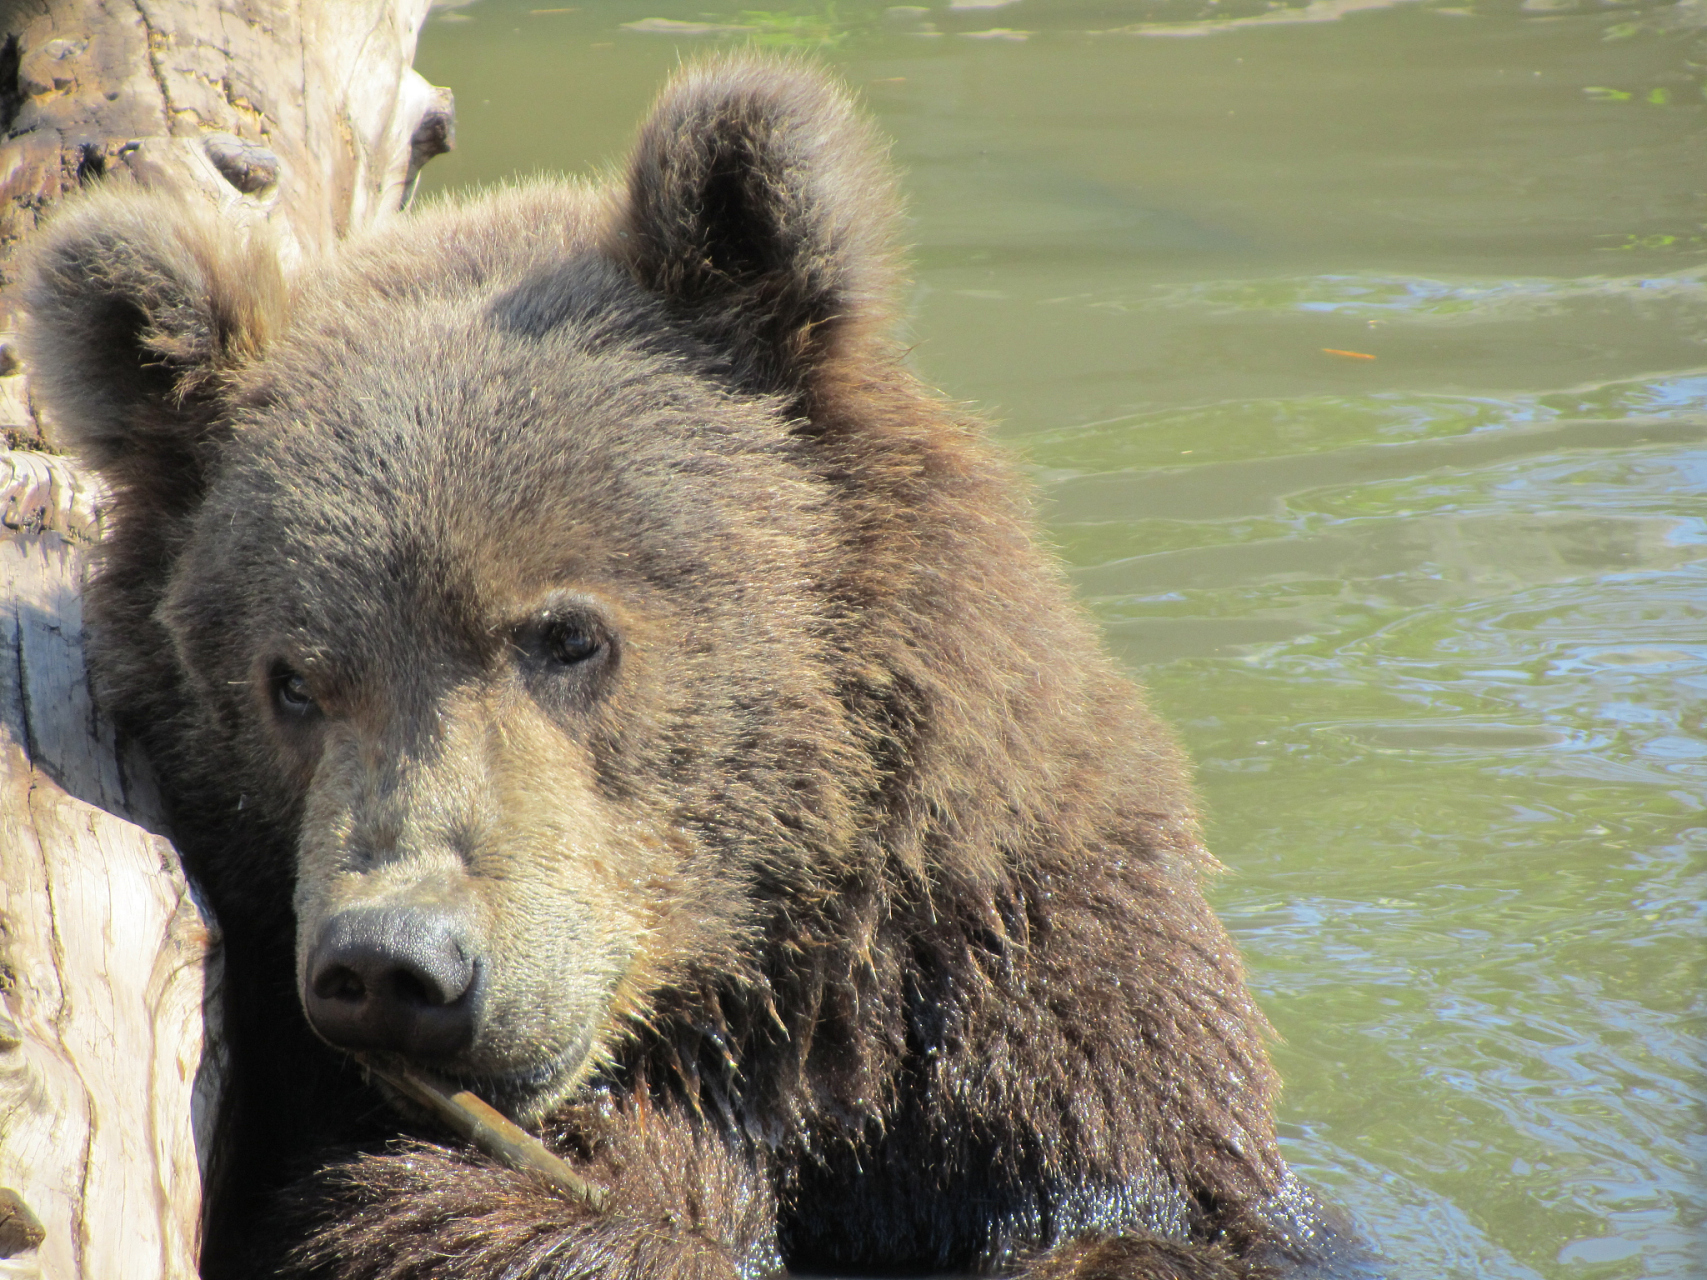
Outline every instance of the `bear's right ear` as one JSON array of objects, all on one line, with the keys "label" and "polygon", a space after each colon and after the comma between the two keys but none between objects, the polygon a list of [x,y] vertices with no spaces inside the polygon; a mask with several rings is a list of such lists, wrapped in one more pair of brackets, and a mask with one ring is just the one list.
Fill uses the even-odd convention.
[{"label": "bear's right ear", "polygon": [[899,211],[894,182],[880,141],[848,95],[823,71],[801,61],[736,54],[685,68],[667,85],[638,138],[611,249],[687,329],[728,362],[735,381],[752,392],[798,394],[810,388],[815,370],[828,358],[847,350],[850,341],[886,322],[897,279],[893,239]]},{"label": "bear's right ear", "polygon": [[23,351],[33,390],[42,398],[55,430],[120,490],[180,510],[200,500],[212,451],[222,442],[222,394],[230,374],[257,355],[286,317],[287,292],[279,259],[271,244],[226,225],[202,203],[122,188],[101,191],[60,214],[30,247],[22,296],[26,313]]}]

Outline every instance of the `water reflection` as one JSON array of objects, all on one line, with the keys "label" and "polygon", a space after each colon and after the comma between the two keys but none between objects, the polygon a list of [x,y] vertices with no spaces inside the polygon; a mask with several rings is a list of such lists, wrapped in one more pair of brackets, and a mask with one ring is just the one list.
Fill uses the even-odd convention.
[{"label": "water reflection", "polygon": [[1008,4],[818,5],[745,12],[678,0],[588,0],[572,10],[479,0],[429,24],[417,64],[458,93],[460,150],[427,170],[439,187],[608,161],[677,57],[735,37],[820,52],[861,88],[907,168],[918,279],[909,317],[918,367],[954,394],[993,405],[1042,486],[1049,526],[1120,655],[1144,675],[1199,759],[1216,849],[1233,870],[1217,894],[1279,1030],[1287,1150],[1415,1280],[1615,1280],[1703,1275],[1703,910],[1707,881],[1707,221],[1701,179],[1705,11],[1699,1],[1606,5],[1574,0],[1271,4],[1263,0],[1015,0]]}]

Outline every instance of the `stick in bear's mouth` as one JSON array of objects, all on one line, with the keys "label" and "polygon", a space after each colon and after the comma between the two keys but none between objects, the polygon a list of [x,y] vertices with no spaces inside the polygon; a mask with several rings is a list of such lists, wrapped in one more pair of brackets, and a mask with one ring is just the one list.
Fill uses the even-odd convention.
[{"label": "stick in bear's mouth", "polygon": [[449,1093],[405,1068],[381,1067],[365,1055],[357,1053],[356,1057],[363,1067],[424,1108],[432,1116],[487,1155],[518,1171],[533,1173],[596,1211],[603,1211],[609,1192],[579,1177],[563,1160],[548,1150],[540,1140],[524,1130],[467,1089]]}]

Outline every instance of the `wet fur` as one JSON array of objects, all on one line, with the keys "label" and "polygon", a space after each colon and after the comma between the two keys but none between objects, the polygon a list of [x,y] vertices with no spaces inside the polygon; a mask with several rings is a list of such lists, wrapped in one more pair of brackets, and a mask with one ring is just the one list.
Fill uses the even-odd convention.
[{"label": "wet fur", "polygon": [[[911,1275],[955,1269],[1023,1271],[1045,1280],[1242,1277],[1358,1264],[1278,1153],[1264,1023],[1199,882],[1216,865],[1200,842],[1186,766],[1037,547],[1024,491],[980,428],[905,373],[889,338],[895,198],[880,147],[840,90],[810,68],[738,58],[686,70],[664,92],[618,190],[545,182],[411,215],[286,285],[268,251],[188,206],[120,189],[61,217],[33,258],[29,364],[57,423],[115,486],[114,528],[91,600],[103,700],[164,775],[180,844],[226,927],[234,1079],[210,1201],[205,1274],[357,1277],[754,1276],[776,1269]],[[550,1103],[546,1137],[614,1197],[603,1218],[399,1118],[351,1065],[308,1033],[296,1001],[297,917],[373,888],[348,853],[362,839],[412,851],[385,874],[477,898],[516,990],[554,993],[493,1032],[494,1063],[583,1031],[545,1014],[596,1005],[591,1050],[556,1095],[466,1072],[519,1114]],[[624,663],[610,688],[570,706],[523,694],[491,629],[567,565],[622,618]],[[259,667],[276,635],[311,650],[331,713],[325,736],[297,747],[269,726]]]}]

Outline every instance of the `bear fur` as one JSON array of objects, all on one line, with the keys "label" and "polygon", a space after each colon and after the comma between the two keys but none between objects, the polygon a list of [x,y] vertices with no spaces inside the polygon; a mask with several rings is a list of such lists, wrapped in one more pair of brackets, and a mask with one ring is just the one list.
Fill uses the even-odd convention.
[{"label": "bear fur", "polygon": [[[894,184],[880,144],[842,91],[813,68],[740,55],[681,71],[662,94],[617,185],[536,182],[406,216],[287,279],[274,248],[191,204],[114,185],[63,214],[36,248],[26,294],[33,384],[65,439],[102,471],[114,495],[104,563],[89,597],[103,704],[156,763],[180,848],[225,930],[231,1083],[208,1193],[204,1275],[749,1280],[772,1273],[1024,1272],[1046,1280],[1351,1273],[1359,1256],[1282,1161],[1272,1124],[1276,1085],[1235,948],[1202,899],[1205,852],[1180,751],[1107,656],[1035,533],[1024,490],[977,423],[917,383],[888,334],[898,278]],[[611,1195],[602,1213],[452,1142],[315,1032],[318,959],[344,921],[449,920],[468,1007],[455,1035],[368,1045],[505,1109]]]}]

